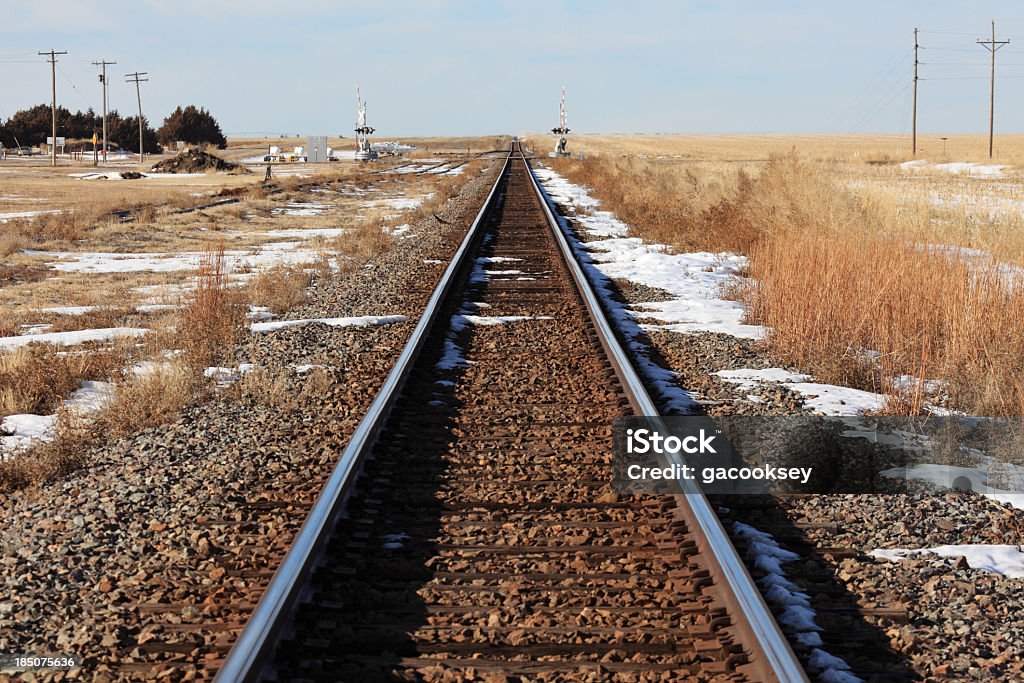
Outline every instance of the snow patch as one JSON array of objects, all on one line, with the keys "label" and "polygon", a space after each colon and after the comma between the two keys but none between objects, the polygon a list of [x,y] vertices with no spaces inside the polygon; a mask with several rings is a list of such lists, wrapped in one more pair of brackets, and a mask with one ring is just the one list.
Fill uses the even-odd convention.
[{"label": "snow patch", "polygon": [[[53,440],[55,435],[58,419],[58,414],[48,415],[19,414],[4,417],[0,422],[0,459],[13,452]],[[116,389],[113,384],[96,381],[85,381],[62,403],[61,408],[76,416],[87,417],[104,409],[116,397]]]},{"label": "snow patch", "polygon": [[933,172],[960,175],[995,177],[1002,177],[1007,166],[998,164],[982,164],[974,162],[956,162],[933,164],[925,160],[921,159],[904,162],[898,166],[903,170],[914,172]]},{"label": "snow patch", "polygon": [[752,390],[764,382],[776,382],[784,384],[789,388],[803,397],[805,406],[817,413],[832,416],[855,415],[866,412],[878,410],[884,406],[885,395],[836,385],[808,382],[809,375],[789,371],[782,368],[770,368],[766,369],[747,369],[725,370],[714,373],[725,381],[738,384],[741,390]]},{"label": "snow patch", "polygon": [[119,328],[100,328],[63,332],[46,333],[8,337],[0,337],[0,350],[9,350],[21,347],[33,343],[44,343],[65,346],[76,345],[91,342],[106,342],[123,337],[137,337],[146,334],[150,330],[141,328],[117,327]]},{"label": "snow patch", "polygon": [[756,581],[765,588],[766,601],[781,612],[777,615],[778,622],[794,630],[796,639],[802,644],[812,648],[808,664],[820,679],[845,683],[852,683],[862,680],[853,674],[846,662],[822,649],[821,628],[815,621],[816,612],[811,606],[810,598],[798,585],[789,580],[783,568],[784,564],[800,560],[800,555],[781,547],[770,534],[740,522],[734,522],[732,528],[733,534],[747,542],[746,555],[764,575]]},{"label": "snow patch", "polygon": [[971,568],[985,571],[1013,578],[1024,578],[1024,554],[1021,550],[1021,546],[1011,545],[965,544],[963,545],[949,545],[919,549],[875,549],[870,552],[871,556],[891,561],[900,561],[910,559],[916,555],[931,554],[946,558],[964,557]]}]

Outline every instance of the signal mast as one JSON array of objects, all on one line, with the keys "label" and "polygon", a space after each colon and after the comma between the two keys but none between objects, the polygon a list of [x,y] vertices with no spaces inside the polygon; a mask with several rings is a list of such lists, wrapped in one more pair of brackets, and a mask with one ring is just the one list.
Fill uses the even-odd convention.
[{"label": "signal mast", "polygon": [[361,99],[358,81],[356,85],[357,97],[357,108],[358,116],[357,127],[354,129],[357,134],[357,148],[354,156],[356,160],[363,161],[368,161],[377,159],[379,155],[372,148],[370,143],[369,136],[374,132],[374,128],[368,126],[366,122],[366,104]]},{"label": "signal mast", "polygon": [[552,129],[552,133],[560,136],[555,149],[551,155],[555,157],[560,156],[569,156],[569,152],[566,150],[567,140],[565,136],[571,131],[567,126],[566,121],[565,96],[565,86],[563,83],[560,110],[560,122],[558,127]]}]

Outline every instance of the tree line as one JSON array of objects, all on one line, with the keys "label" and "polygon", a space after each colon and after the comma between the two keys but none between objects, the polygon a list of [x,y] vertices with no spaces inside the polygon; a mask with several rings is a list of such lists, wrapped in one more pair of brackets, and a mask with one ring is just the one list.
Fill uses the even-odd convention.
[{"label": "tree line", "polygon": [[[185,107],[179,106],[163,120],[162,126],[154,131],[147,118],[143,117],[143,141],[146,153],[156,153],[180,140],[191,145],[211,145],[223,149],[227,142],[216,119],[204,108],[189,105]],[[46,103],[17,112],[8,119],[0,123],[0,142],[6,147],[42,145],[51,134],[51,107]],[[102,141],[102,116],[90,109],[73,113],[63,107],[57,107],[57,137],[65,137],[70,148],[92,149],[91,143],[94,133]],[[113,109],[107,113],[108,143],[111,149],[122,148],[133,153],[139,152],[139,121],[137,116],[124,117]]]}]

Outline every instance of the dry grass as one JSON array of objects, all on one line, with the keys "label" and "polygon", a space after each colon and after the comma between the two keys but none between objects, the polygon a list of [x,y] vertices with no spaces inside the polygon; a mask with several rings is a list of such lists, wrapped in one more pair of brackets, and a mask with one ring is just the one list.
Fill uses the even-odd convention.
[{"label": "dry grass", "polygon": [[284,315],[294,308],[304,303],[307,297],[307,290],[312,283],[312,275],[303,267],[278,265],[259,273],[248,285],[248,301],[256,306],[266,307],[275,315]]},{"label": "dry grass", "polygon": [[117,397],[99,416],[97,422],[108,436],[120,437],[170,421],[179,414],[181,408],[194,398],[201,387],[198,377],[182,362],[155,363],[146,373],[129,375],[117,383]]},{"label": "dry grass", "polygon": [[[947,252],[927,251],[890,236],[864,229],[841,233],[796,232],[764,242],[751,256],[751,274],[758,282],[751,298],[753,320],[771,327],[770,343],[775,353],[794,365],[813,369],[822,380],[895,394],[890,410],[899,413],[917,413],[925,396],[919,384],[912,384],[906,392],[895,392],[891,380],[904,375],[942,379],[954,406],[979,415],[1011,415],[1024,413],[1024,310],[1024,288],[1000,272],[996,263],[974,264]],[[877,362],[868,362],[863,349],[874,349],[882,354]]]},{"label": "dry grass", "polygon": [[364,223],[342,235],[329,241],[339,271],[343,273],[351,271],[393,246],[396,238],[386,230],[384,226],[376,223]]},{"label": "dry grass", "polygon": [[[754,171],[738,167],[720,166],[671,167],[629,158],[598,157],[584,160],[566,158],[549,160],[550,165],[564,175],[593,189],[593,194],[607,206],[614,207],[617,217],[627,223],[636,234],[647,240],[691,251],[720,250],[746,252],[762,231],[759,225],[735,225],[722,213],[730,212],[733,200],[749,189]],[[781,158],[772,163],[786,163]]]},{"label": "dry grass", "polygon": [[[843,167],[790,154],[774,156],[752,171],[713,165],[693,166],[632,159],[553,160],[553,165],[575,182],[586,185],[640,237],[686,250],[732,251],[748,255],[753,284],[738,293],[750,302],[750,321],[770,327],[769,348],[782,361],[815,373],[818,379],[888,394],[887,411],[904,415],[920,412],[926,397],[922,383],[911,381],[896,390],[894,380],[906,375],[941,380],[950,406],[983,416],[1024,414],[1024,274],[1008,262],[1023,262],[1020,236],[1006,242],[996,256],[928,245],[978,245],[979,235],[1010,233],[1011,227],[997,227],[993,218],[976,215],[958,221],[926,202],[897,202],[891,194],[851,189],[844,182]],[[1019,219],[1007,219],[1007,226],[1019,225]]]},{"label": "dry grass", "polygon": [[0,461],[0,492],[8,492],[55,479],[88,465],[88,456],[90,448],[102,441],[94,423],[68,410],[61,410],[58,415],[55,437],[51,441],[40,444],[28,451]]},{"label": "dry grass", "polygon": [[[884,166],[912,159],[909,135],[867,134],[863,135],[779,134],[748,135],[742,134],[696,135],[573,135],[569,135],[568,150],[574,155],[581,152],[586,156],[641,157],[659,163],[706,161],[741,163],[767,160],[770,156],[794,153],[814,161],[837,161],[858,165]],[[940,134],[919,135],[917,157],[937,162],[948,161],[971,161],[989,163],[987,135],[951,135],[944,143]],[[991,162],[1024,168],[1024,135],[1016,134],[996,135],[995,142],[995,157]],[[529,138],[528,142],[537,154],[545,155],[554,148],[556,137],[552,135],[536,135]]]},{"label": "dry grass", "polygon": [[51,414],[69,394],[78,389],[84,380],[106,380],[124,364],[127,352],[122,348],[111,348],[77,352],[64,352],[45,344],[34,344],[0,354],[0,414]]},{"label": "dry grass", "polygon": [[294,412],[322,400],[331,391],[335,381],[333,377],[322,369],[318,368],[302,375],[298,375],[290,368],[256,368],[243,376],[234,389],[240,399],[246,400],[284,412]]},{"label": "dry grass", "polygon": [[200,373],[207,367],[216,365],[228,358],[245,333],[246,329],[245,309],[237,292],[228,287],[228,276],[223,242],[205,251],[200,261],[197,282],[190,301],[181,313],[176,341],[185,362],[195,372]]}]

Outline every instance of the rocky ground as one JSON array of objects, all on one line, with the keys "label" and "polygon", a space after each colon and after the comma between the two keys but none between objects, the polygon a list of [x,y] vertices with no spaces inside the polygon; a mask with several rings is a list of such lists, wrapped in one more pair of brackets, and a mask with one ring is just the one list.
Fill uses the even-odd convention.
[{"label": "rocky ground", "polygon": [[187,407],[177,421],[109,444],[93,453],[93,466],[45,486],[0,498],[0,514],[6,522],[0,530],[0,653],[72,653],[85,657],[85,668],[67,673],[21,674],[24,680],[133,680],[157,677],[173,681],[202,678],[217,665],[247,617],[340,452],[400,352],[433,287],[493,182],[493,172],[468,181],[459,196],[448,202],[442,212],[413,226],[414,239],[397,239],[395,246],[351,274],[316,283],[307,304],[289,314],[291,318],[367,315],[407,315],[410,322],[382,326],[341,328],[312,324],[254,336],[237,352],[237,361],[255,363],[262,377],[219,389],[213,400]]}]

